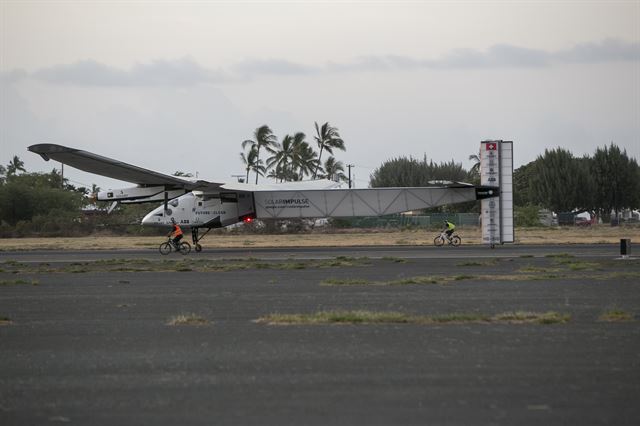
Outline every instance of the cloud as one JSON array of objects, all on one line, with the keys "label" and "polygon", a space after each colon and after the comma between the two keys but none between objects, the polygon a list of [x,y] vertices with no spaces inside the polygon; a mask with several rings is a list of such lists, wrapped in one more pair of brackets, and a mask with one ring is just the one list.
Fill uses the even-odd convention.
[{"label": "cloud", "polygon": [[288,61],[281,59],[269,59],[265,60],[257,59],[253,59],[240,62],[232,66],[232,69],[244,77],[249,77],[257,75],[299,75],[310,74],[320,71],[317,68]]},{"label": "cloud", "polygon": [[372,71],[387,71],[398,67],[396,61],[400,61],[403,65],[413,60],[411,58],[396,56],[365,56],[357,58],[353,63],[339,63],[329,62],[326,67],[326,70],[330,72],[349,72]]},{"label": "cloud", "polygon": [[5,84],[14,83],[27,77],[28,77],[28,73],[24,70],[20,69],[16,69],[8,71],[0,71],[0,84]]},{"label": "cloud", "polygon": [[343,64],[329,63],[326,69],[334,72],[351,71],[373,71],[421,68],[430,69],[475,69],[498,68],[527,68],[548,67],[556,64],[577,63],[595,63],[640,61],[640,43],[634,43],[613,39],[607,39],[598,43],[581,43],[569,49],[554,52],[550,52],[538,49],[525,48],[506,44],[499,44],[492,46],[485,50],[469,49],[454,49],[438,59],[420,59],[404,56],[376,56],[359,58],[355,62]]},{"label": "cloud", "polygon": [[485,51],[481,51],[469,49],[456,49],[439,60],[433,61],[424,61],[425,67],[434,68],[493,68],[516,67],[523,67],[528,68],[545,66],[549,65],[549,55],[546,51],[518,47],[505,44],[499,44],[491,47]]},{"label": "cloud", "polygon": [[191,59],[184,58],[176,60],[158,60],[145,64],[137,64],[129,70],[124,70],[113,67],[91,60],[86,60],[74,63],[39,69],[30,76],[54,84],[86,86],[143,86],[192,86],[204,83],[217,83],[225,80],[223,73],[206,69]]},{"label": "cloud", "polygon": [[607,39],[599,43],[582,43],[577,45],[570,49],[557,52],[552,55],[553,59],[559,62],[590,63],[621,61],[640,61],[640,42],[630,43],[615,39]]},{"label": "cloud", "polygon": [[385,72],[397,70],[427,69],[440,70],[454,69],[461,70],[509,68],[536,68],[573,63],[589,64],[594,63],[640,61],[640,43],[611,39],[607,39],[600,42],[582,43],[567,49],[553,52],[504,44],[497,44],[484,50],[472,49],[454,49],[437,59],[427,59],[395,55],[367,56],[357,57],[354,61],[341,63],[329,62],[322,66],[312,66],[281,59],[248,59],[229,66],[228,71],[207,69],[190,58],[170,60],[158,60],[134,65],[131,69],[120,69],[92,60],[88,60],[39,69],[30,74],[23,70],[16,70],[0,73],[0,82],[9,83],[29,77],[55,84],[94,87],[181,87],[249,80],[269,75],[282,76],[298,76],[351,72]]}]

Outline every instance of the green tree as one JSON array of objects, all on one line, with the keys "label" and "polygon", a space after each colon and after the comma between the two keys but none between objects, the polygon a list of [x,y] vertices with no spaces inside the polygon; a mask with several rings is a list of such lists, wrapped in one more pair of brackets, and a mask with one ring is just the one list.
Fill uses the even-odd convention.
[{"label": "green tree", "polygon": [[314,173],[314,177],[320,166],[318,155],[310,145],[305,140],[305,133],[299,132],[293,136],[293,144],[292,167],[295,174],[294,180],[301,180],[306,176],[308,176]]},{"label": "green tree", "polygon": [[513,179],[513,197],[514,205],[517,206],[522,207],[536,204],[537,202],[533,197],[531,193],[531,183],[535,175],[535,160],[514,170]]},{"label": "green tree", "polygon": [[69,191],[61,189],[56,183],[57,175],[55,171],[49,174],[41,173],[25,173],[21,175],[15,176],[0,187],[0,222],[5,222],[12,226],[21,221],[30,221],[36,215],[47,215],[56,210],[60,216],[64,212],[72,214],[77,214],[86,201],[82,193],[78,191]]},{"label": "green tree", "polygon": [[280,145],[278,143],[273,156],[268,159],[266,167],[272,170],[269,176],[277,180],[284,181],[297,181],[312,173],[317,165],[317,155],[313,149],[305,140],[306,136],[303,132],[298,132],[293,135],[285,135]]},{"label": "green tree", "polygon": [[6,173],[7,177],[12,177],[16,175],[18,171],[25,172],[27,171],[24,167],[24,162],[16,155],[14,155],[12,159],[9,163],[6,169]]},{"label": "green tree", "polygon": [[318,122],[315,122],[316,135],[314,137],[319,149],[318,161],[313,176],[314,180],[316,178],[321,162],[322,155],[324,150],[333,155],[333,149],[339,149],[343,151],[346,150],[344,142],[340,137],[338,129],[329,125],[326,121],[322,126],[318,126]]},{"label": "green tree", "polygon": [[481,165],[480,157],[480,153],[476,154],[469,155],[469,160],[474,162],[469,172],[469,176],[470,176],[472,181],[476,183],[480,183],[480,163]]},{"label": "green tree", "polygon": [[628,157],[626,150],[622,151],[613,142],[609,147],[597,148],[592,161],[592,173],[595,189],[595,203],[605,219],[609,212],[614,211],[617,218],[620,211],[625,208],[630,208],[634,209],[640,207],[640,185],[638,165],[636,160]]},{"label": "green tree", "polygon": [[267,160],[267,168],[273,170],[268,176],[277,180],[284,181],[293,180],[292,177],[293,172],[292,167],[294,152],[294,138],[290,135],[285,135],[283,138],[281,143],[277,145],[274,155]]},{"label": "green tree", "polygon": [[411,157],[400,157],[386,161],[379,167],[375,169],[370,179],[370,187],[404,187],[427,186],[431,185],[429,181],[469,181],[469,172],[464,169],[461,164],[453,161],[437,164],[432,161],[427,161],[426,155],[421,162],[416,159]]},{"label": "green tree", "polygon": [[[257,128],[254,132],[254,140],[246,140],[242,142],[243,150],[247,146],[256,146],[256,156],[255,165],[253,169],[256,173],[256,178],[255,183],[258,184],[258,175],[263,175],[264,170],[263,162],[260,159],[260,152],[262,148],[271,153],[275,152],[274,148],[277,143],[277,139],[270,128],[266,124]],[[263,171],[261,174],[260,170]]]},{"label": "green tree", "polygon": [[540,222],[538,214],[539,210],[538,206],[532,205],[528,205],[524,206],[515,206],[515,225],[521,227],[525,227],[540,226]]},{"label": "green tree", "polygon": [[585,210],[594,214],[597,209],[596,196],[596,182],[593,173],[593,159],[588,156],[584,156],[576,159],[579,179],[576,190],[576,200],[577,204],[576,208],[580,210]]},{"label": "green tree", "polygon": [[[428,161],[425,155],[421,162],[411,157],[401,157],[386,161],[379,168],[375,169],[370,178],[370,187],[408,187],[431,186],[433,185],[432,181],[470,181],[470,175],[468,171],[464,169],[462,165],[453,161],[437,164],[432,161]],[[478,202],[473,201],[468,203],[457,204],[455,208],[458,212],[469,211],[478,212]],[[449,207],[443,206],[433,209],[428,209],[432,211],[448,211]]]},{"label": "green tree", "polygon": [[0,185],[4,184],[4,183],[6,179],[6,169],[4,166],[0,165]]},{"label": "green tree", "polygon": [[535,202],[556,212],[568,212],[577,209],[584,209],[590,207],[585,204],[585,199],[580,193],[588,179],[586,168],[568,151],[561,148],[557,148],[553,150],[545,150],[544,155],[538,157],[535,163],[530,182],[531,197]]},{"label": "green tree", "polygon": [[242,162],[245,167],[246,173],[246,178],[245,182],[249,184],[249,174],[251,170],[255,170],[258,166],[257,159],[258,161],[257,154],[257,147],[253,144],[249,149],[246,154],[244,153],[240,153],[240,157]]},{"label": "green tree", "polygon": [[344,173],[344,165],[341,161],[337,161],[334,156],[330,156],[324,163],[324,173],[323,177],[329,180],[338,182],[347,180],[347,177]]}]

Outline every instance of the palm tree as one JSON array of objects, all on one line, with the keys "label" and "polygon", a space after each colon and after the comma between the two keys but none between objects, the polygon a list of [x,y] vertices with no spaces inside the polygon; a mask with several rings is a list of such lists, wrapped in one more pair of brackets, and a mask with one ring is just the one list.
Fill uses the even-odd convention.
[{"label": "palm tree", "polygon": [[325,178],[336,182],[345,181],[348,179],[344,173],[344,164],[340,161],[336,161],[335,157],[331,156],[325,161],[324,168],[325,174]]},{"label": "palm tree", "polygon": [[277,169],[271,169],[269,173],[266,177],[269,178],[276,180],[281,179],[281,175],[279,170]]},{"label": "palm tree", "polygon": [[95,204],[97,200],[97,196],[101,189],[97,184],[93,183],[91,187],[91,189],[86,188],[86,194],[92,203]]},{"label": "palm tree", "polygon": [[14,155],[12,160],[11,160],[6,168],[6,173],[7,177],[13,176],[19,171],[26,172],[26,169],[24,167],[24,162],[16,155]]},{"label": "palm tree", "polygon": [[299,132],[293,136],[293,144],[292,169],[294,172],[294,180],[302,180],[305,175],[309,175],[317,171],[320,165],[317,155],[318,155],[313,149],[305,140],[305,133]]},{"label": "palm tree", "polygon": [[294,147],[294,137],[286,134],[282,140],[282,143],[277,145],[279,149],[275,151],[274,155],[267,160],[267,168],[275,168],[269,176],[270,177],[281,180],[279,181],[289,180],[290,170],[293,161]]},{"label": "palm tree", "polygon": [[315,179],[319,168],[323,150],[325,150],[331,154],[333,154],[333,149],[336,148],[345,151],[344,141],[341,139],[337,128],[330,126],[328,122],[324,123],[320,128],[317,122],[314,122],[317,135],[314,138],[320,150],[318,158],[318,164],[314,173],[313,178]]},{"label": "palm tree", "polygon": [[257,150],[255,145],[252,145],[246,155],[244,153],[240,153],[240,157],[242,161],[245,166],[246,172],[246,178],[245,182],[248,183],[249,175],[250,171],[255,169],[257,165]]},{"label": "palm tree", "polygon": [[[256,147],[256,165],[261,164],[260,155],[260,151],[263,146],[268,152],[272,153],[276,152],[273,147],[277,145],[277,139],[270,128],[266,125],[257,128],[254,132],[254,140],[246,140],[242,142],[242,147],[244,148],[248,145]],[[256,174],[256,179],[255,183],[258,184],[258,178],[259,174],[255,168]]]},{"label": "palm tree", "polygon": [[476,154],[478,155],[474,154],[469,156],[469,160],[475,162],[469,171],[470,176],[479,176],[480,174],[480,153]]},{"label": "palm tree", "polygon": [[265,176],[267,169],[264,164],[263,160],[259,159],[256,158],[256,162],[255,163],[252,167],[253,172],[256,173],[256,183],[257,181],[257,177],[260,176]]}]

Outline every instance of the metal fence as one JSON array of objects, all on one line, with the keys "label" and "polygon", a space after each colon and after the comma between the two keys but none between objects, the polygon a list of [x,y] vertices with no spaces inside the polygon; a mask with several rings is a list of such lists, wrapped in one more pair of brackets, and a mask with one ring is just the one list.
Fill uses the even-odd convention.
[{"label": "metal fence", "polygon": [[474,213],[457,213],[453,214],[441,213],[436,213],[429,215],[392,215],[376,217],[365,217],[343,218],[333,220],[334,226],[360,228],[397,228],[412,227],[423,228],[438,227],[442,225],[445,220],[451,221],[459,226],[478,226],[480,223],[478,214]]}]

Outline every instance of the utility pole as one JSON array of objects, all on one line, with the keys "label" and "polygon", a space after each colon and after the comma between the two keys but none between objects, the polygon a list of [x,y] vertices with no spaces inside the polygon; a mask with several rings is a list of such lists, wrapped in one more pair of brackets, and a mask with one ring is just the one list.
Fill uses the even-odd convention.
[{"label": "utility pole", "polygon": [[352,188],[351,169],[353,167],[355,166],[353,164],[349,164],[347,165],[348,169],[348,174],[349,184],[349,188]]}]

